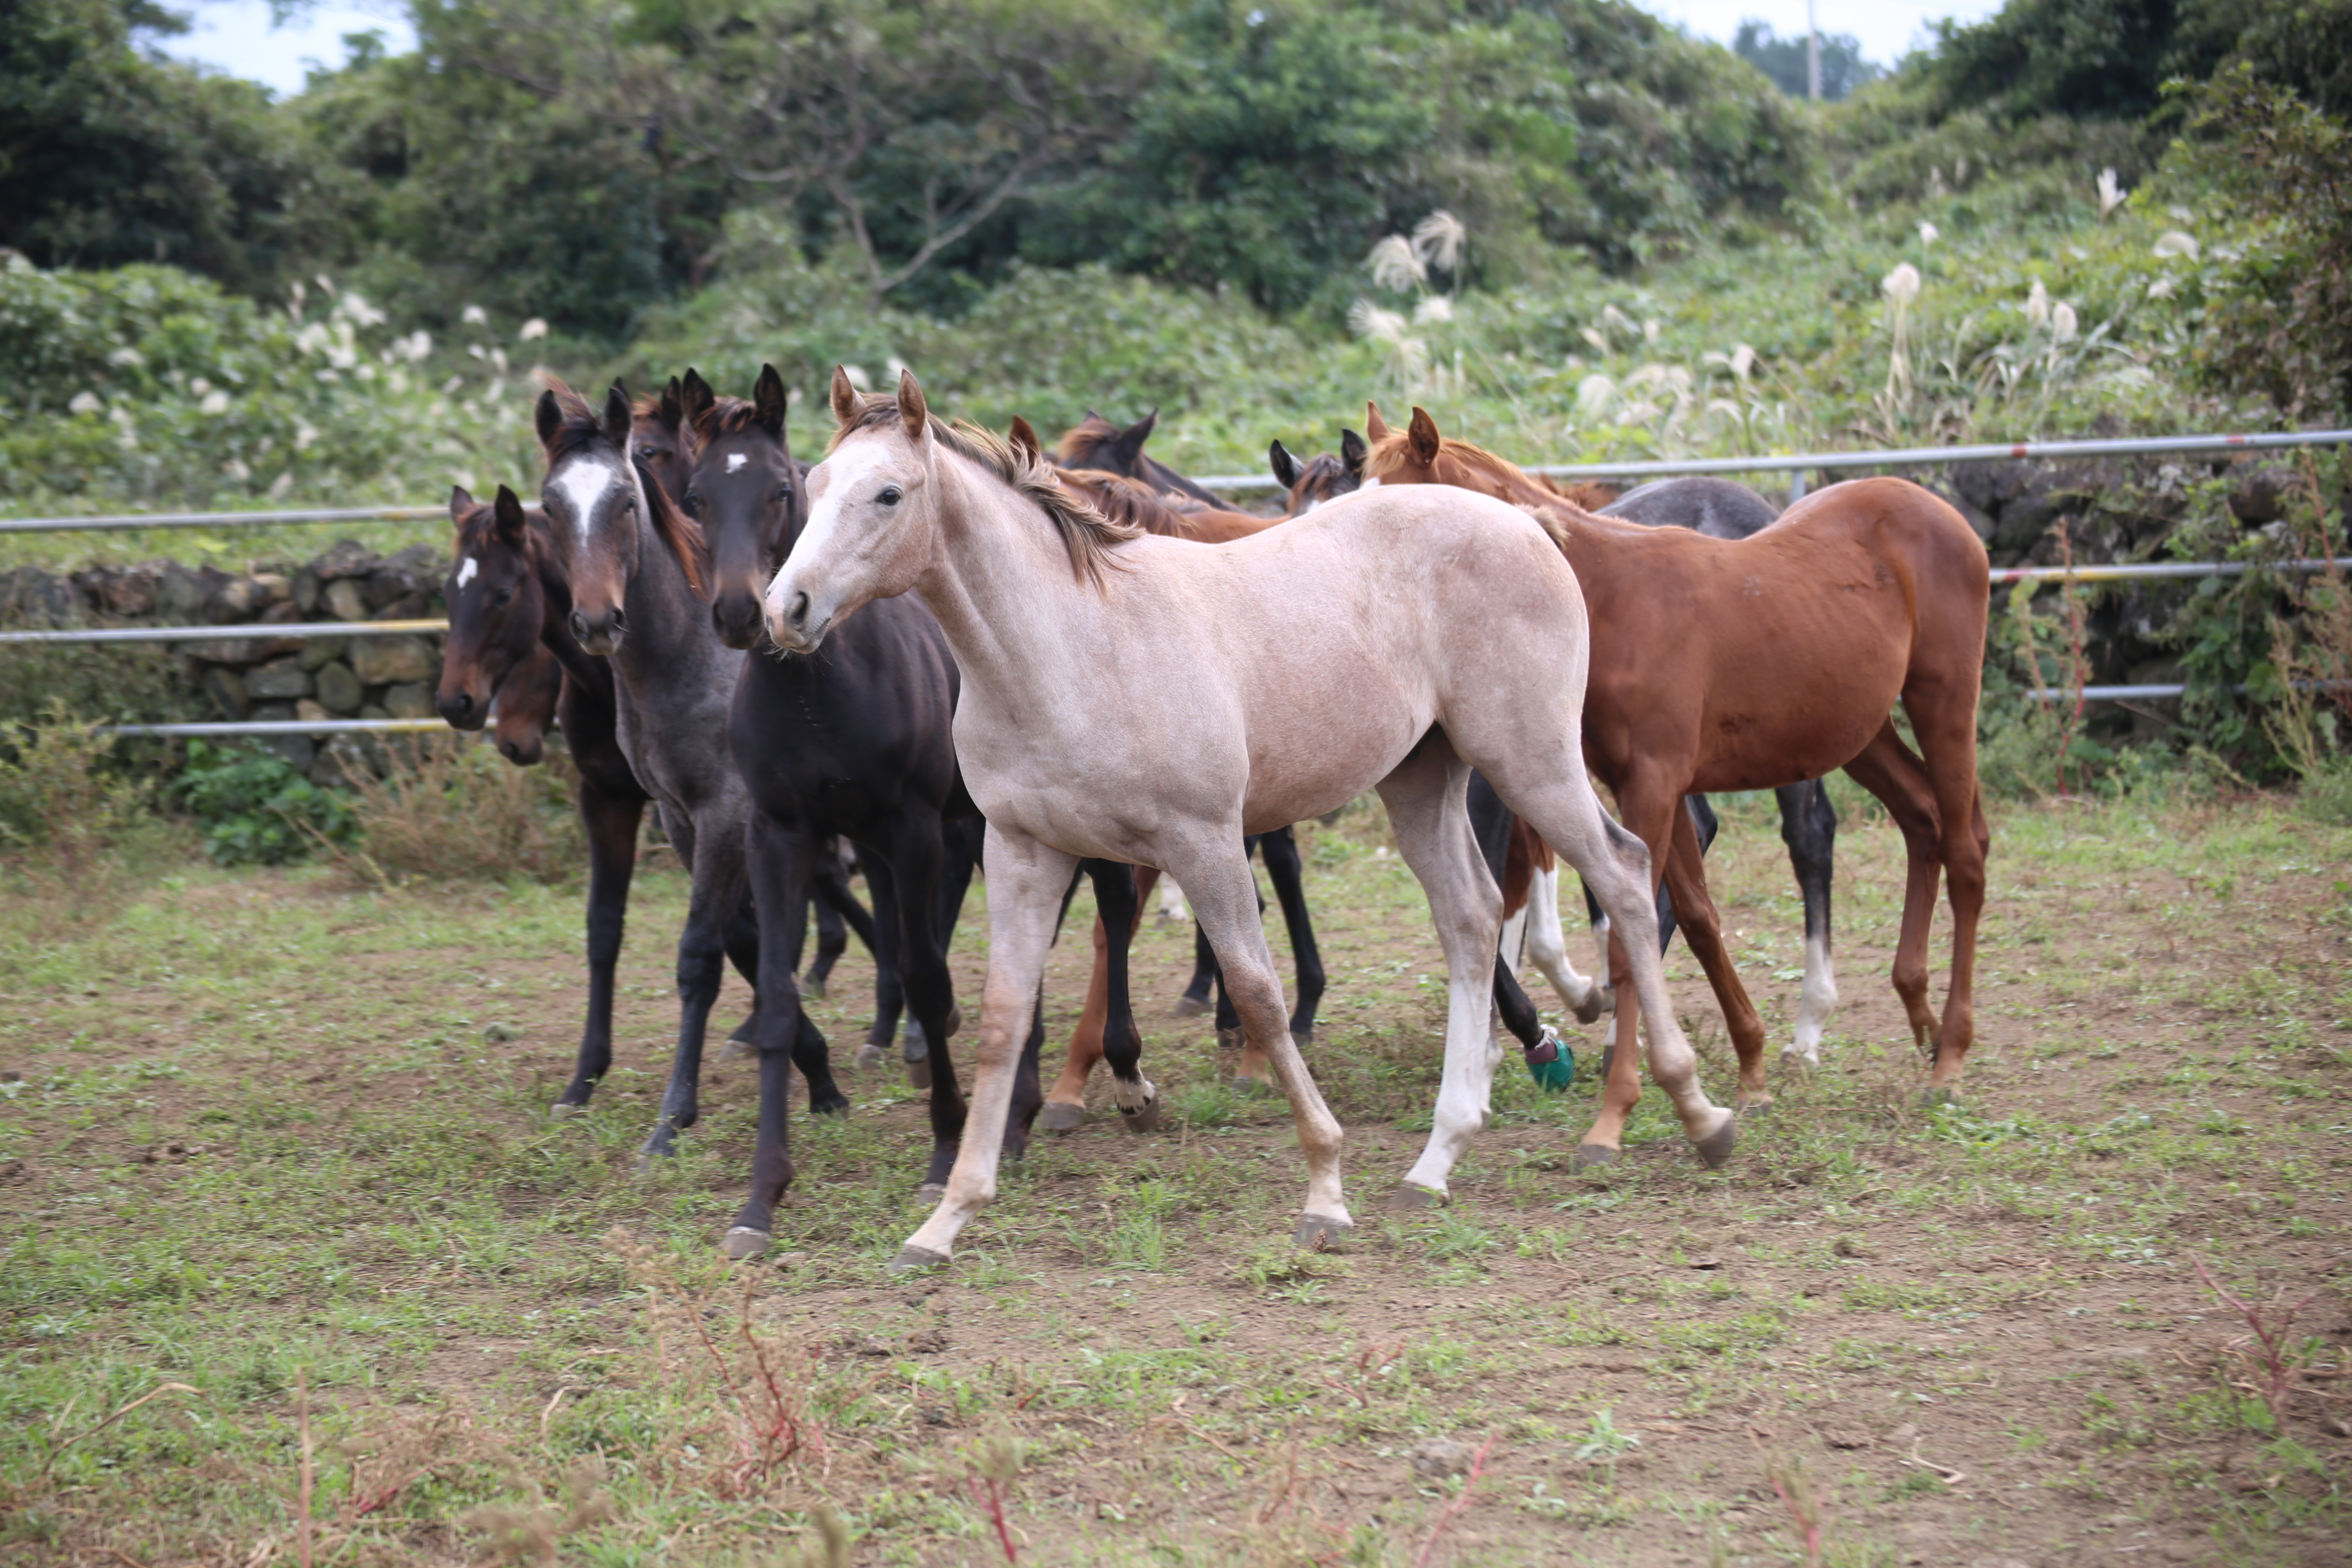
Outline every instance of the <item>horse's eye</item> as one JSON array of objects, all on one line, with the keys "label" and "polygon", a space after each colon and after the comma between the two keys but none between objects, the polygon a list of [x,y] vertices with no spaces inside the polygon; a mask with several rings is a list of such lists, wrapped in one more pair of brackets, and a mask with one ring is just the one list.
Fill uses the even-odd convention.
[{"label": "horse's eye", "polygon": [[902,493],[897,486],[886,486],[877,498],[881,504],[887,506],[895,506],[902,498]]},{"label": "horse's eye", "polygon": [[637,510],[637,500],[634,494],[624,498],[622,504],[622,509],[625,513],[634,515]]},{"label": "horse's eye", "polygon": [[493,595],[492,604],[497,606],[504,606],[513,599],[515,592],[513,586],[499,588]]},{"label": "horse's eye", "polygon": [[793,494],[793,487],[788,483],[780,485],[775,493],[775,499],[780,501],[788,501]]},{"label": "horse's eye", "polygon": [[702,500],[699,490],[689,489],[686,493],[683,503],[684,509],[688,515],[698,519]]}]

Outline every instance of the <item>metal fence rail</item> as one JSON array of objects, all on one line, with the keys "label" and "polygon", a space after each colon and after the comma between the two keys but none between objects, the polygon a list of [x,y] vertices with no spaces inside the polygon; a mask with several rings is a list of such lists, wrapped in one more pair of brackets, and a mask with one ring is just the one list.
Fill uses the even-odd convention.
[{"label": "metal fence rail", "polygon": [[[2002,444],[1792,455],[1532,466],[1525,471],[1553,478],[1645,479],[1677,476],[1788,471],[1796,475],[1791,500],[1802,496],[1804,471],[1942,465],[1968,461],[2272,450],[2352,444],[2352,429],[2321,431]],[[1256,490],[1281,488],[1268,474],[1206,477],[1195,481],[1210,489]]]},{"label": "metal fence rail", "polygon": [[244,512],[142,513],[0,520],[0,534],[63,531],[119,531],[168,528],[273,526],[372,521],[412,521],[449,519],[448,508],[445,505],[297,510]]},{"label": "metal fence rail", "polygon": [[441,719],[386,719],[374,720],[358,719],[217,721],[94,726],[94,733],[110,736],[206,737],[226,736],[315,735],[358,732],[393,732],[456,731]]},{"label": "metal fence rail", "polygon": [[173,642],[209,642],[446,634],[449,627],[446,619],[403,619],[365,622],[240,623],[208,626],[134,626],[37,630],[0,632],[0,644],[124,644]]}]

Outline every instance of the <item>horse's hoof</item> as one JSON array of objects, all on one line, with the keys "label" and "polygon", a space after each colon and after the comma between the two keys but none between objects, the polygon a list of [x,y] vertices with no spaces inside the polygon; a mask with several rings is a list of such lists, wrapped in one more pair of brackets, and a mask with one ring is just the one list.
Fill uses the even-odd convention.
[{"label": "horse's hoof", "polygon": [[566,1100],[559,1100],[551,1105],[549,1112],[551,1120],[561,1121],[583,1112],[586,1109],[585,1105]]},{"label": "horse's hoof", "polygon": [[813,975],[802,977],[799,987],[802,998],[807,1001],[824,1001],[826,994],[826,984],[824,979]]},{"label": "horse's hoof", "polygon": [[1786,1047],[1780,1052],[1779,1066],[1783,1072],[1809,1077],[1819,1070],[1821,1065],[1817,1057],[1811,1057],[1792,1047]]},{"label": "horse's hoof", "polygon": [[884,1047],[869,1042],[861,1047],[856,1056],[855,1065],[860,1070],[870,1069],[880,1065],[885,1060],[886,1053]]},{"label": "horse's hoof", "polygon": [[1386,1205],[1392,1213],[1414,1213],[1424,1212],[1439,1206],[1444,1202],[1444,1194],[1405,1181],[1390,1196]]},{"label": "horse's hoof", "polygon": [[1292,1035],[1294,1042],[1302,1050],[1311,1045],[1314,1037],[1314,1028],[1311,1025],[1302,1028],[1293,1028]]},{"label": "horse's hoof", "polygon": [[730,1228],[722,1239],[722,1251],[729,1259],[737,1261],[747,1260],[761,1256],[771,1245],[772,1237],[769,1232],[739,1226]]},{"label": "horse's hoof", "polygon": [[1733,1108],[1736,1115],[1743,1119],[1760,1117],[1769,1113],[1775,1102],[1769,1094],[1758,1098],[1740,1101]]},{"label": "horse's hoof", "polygon": [[927,1182],[919,1185],[915,1195],[918,1203],[927,1205],[935,1205],[943,1199],[946,1194],[945,1184],[935,1182]]},{"label": "horse's hoof", "polygon": [[1037,1124],[1042,1131],[1057,1133],[1073,1131],[1084,1124],[1086,1110],[1084,1105],[1048,1100],[1042,1109]]},{"label": "horse's hoof", "polygon": [[846,1117],[851,1108],[851,1102],[844,1096],[836,1095],[823,1100],[812,1100],[809,1109],[812,1115]]},{"label": "horse's hoof", "polygon": [[949,1256],[924,1247],[909,1244],[904,1247],[889,1267],[892,1273],[903,1275],[932,1271],[946,1268],[950,1261]]},{"label": "horse's hoof", "polygon": [[1580,1168],[1591,1168],[1606,1166],[1617,1163],[1621,1157],[1621,1152],[1613,1146],[1592,1143],[1580,1143],[1577,1151],[1576,1163]]},{"label": "horse's hoof", "polygon": [[943,1031],[943,1037],[951,1037],[962,1029],[964,1019],[959,1004],[951,1004],[950,1010],[944,1023]]},{"label": "horse's hoof", "polygon": [[1129,1135],[1141,1135],[1158,1131],[1161,1126],[1161,1116],[1159,1099],[1155,1098],[1146,1101],[1140,1108],[1131,1110],[1124,1107],[1119,1108],[1121,1128]]},{"label": "horse's hoof", "polygon": [[727,1059],[756,1059],[759,1054],[758,1047],[750,1040],[737,1037],[730,1037],[724,1044],[722,1055]]},{"label": "horse's hoof", "polygon": [[1719,1169],[1728,1161],[1736,1145],[1738,1117],[1727,1114],[1715,1131],[1693,1142],[1693,1147],[1708,1169]]},{"label": "horse's hoof", "polygon": [[1271,1096],[1276,1092],[1276,1087],[1265,1079],[1237,1075],[1231,1081],[1231,1087],[1237,1091],[1253,1096]]},{"label": "horse's hoof", "polygon": [[1233,1051],[1242,1050],[1246,1046],[1246,1034],[1244,1028],[1237,1027],[1228,1029],[1220,1027],[1217,1031],[1217,1042],[1219,1050]]},{"label": "horse's hoof", "polygon": [[1334,1250],[1344,1244],[1353,1226],[1344,1219],[1308,1214],[1302,1216],[1294,1234],[1294,1245],[1317,1250]]},{"label": "horse's hoof", "polygon": [[932,1083],[932,1073],[929,1060],[927,1057],[905,1064],[908,1081],[910,1087],[918,1090],[929,1090]]},{"label": "horse's hoof", "polygon": [[1180,1018],[1198,1016],[1212,1011],[1212,1003],[1186,995],[1180,997],[1171,1009],[1170,1016]]},{"label": "horse's hoof", "polygon": [[1932,1110],[1941,1107],[1959,1108],[1959,1100],[1956,1090],[1946,1087],[1930,1087],[1921,1092],[1920,1102],[1924,1109]]}]

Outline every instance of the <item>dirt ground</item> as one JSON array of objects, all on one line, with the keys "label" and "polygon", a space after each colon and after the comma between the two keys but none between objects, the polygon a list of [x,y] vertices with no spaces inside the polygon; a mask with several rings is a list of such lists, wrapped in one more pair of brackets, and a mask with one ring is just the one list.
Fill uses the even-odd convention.
[{"label": "dirt ground", "polygon": [[[364,893],[313,872],[182,875],[89,928],[18,921],[0,954],[0,1558],[28,1563],[264,1565],[311,1562],[824,1563],[817,1510],[837,1510],[855,1563],[1973,1564],[2341,1563],[2352,1556],[2352,836],[2270,802],[2010,805],[1997,812],[1978,1026],[1960,1106],[1930,1110],[1887,974],[1902,889],[1900,839],[1849,792],[1839,795],[1838,1010],[1819,1076],[1785,1078],[1724,1172],[1701,1170],[1653,1089],[1616,1168],[1576,1171],[1601,1027],[1571,1030],[1584,1069],[1567,1097],[1543,1096],[1507,1058],[1491,1125],[1435,1214],[1393,1216],[1382,1204],[1425,1136],[1442,1033],[1443,972],[1419,896],[1370,807],[1303,837],[1329,984],[1309,1063],[1345,1124],[1355,1237],[1333,1255],[1286,1245],[1305,1179],[1283,1107],[1225,1084],[1207,1020],[1166,1016],[1192,967],[1190,927],[1147,922],[1134,979],[1169,1130],[1130,1138],[1107,1106],[1015,1165],[944,1273],[907,1279],[884,1268],[919,1217],[923,1108],[895,1073],[847,1070],[870,1008],[870,965],[855,948],[813,1014],[835,1043],[853,1114],[793,1124],[801,1176],[767,1258],[730,1269],[715,1251],[744,1182],[755,1075],[718,1058],[684,1156],[647,1175],[634,1158],[667,1074],[678,876],[641,874],[616,1028],[621,1065],[584,1117],[549,1121],[580,1026],[579,889],[484,886]],[[1792,1024],[1801,921],[1768,797],[1728,802],[1710,874],[1776,1047]],[[1718,1100],[1733,1082],[1712,997],[1678,944],[1669,978]],[[1083,932],[1069,934],[1049,970],[1049,1077],[1085,987]],[[976,1018],[985,917],[976,891],[953,953],[960,996]],[[750,1002],[730,975],[720,1033]]]}]

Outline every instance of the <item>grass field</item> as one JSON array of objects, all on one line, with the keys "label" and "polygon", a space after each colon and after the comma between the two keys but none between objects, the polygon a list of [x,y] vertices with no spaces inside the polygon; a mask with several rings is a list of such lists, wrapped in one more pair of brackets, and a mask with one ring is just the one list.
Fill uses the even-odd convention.
[{"label": "grass field", "polygon": [[[2278,803],[2008,805],[1998,811],[1975,1052],[1961,1108],[1927,1112],[1887,972],[1901,891],[1897,836],[1845,792],[1836,915],[1843,1005],[1818,1078],[1788,1082],[1722,1173],[1700,1170],[1653,1090],[1616,1168],[1574,1171],[1599,1032],[1577,1036],[1586,1074],[1565,1099],[1545,1099],[1508,1063],[1496,1117],[1438,1214],[1397,1220],[1381,1205],[1417,1149],[1435,1088],[1443,978],[1418,892],[1363,808],[1306,844],[1331,985],[1310,1063],[1346,1126],[1356,1237],[1337,1256],[1286,1246],[1305,1177],[1280,1108],[1221,1085],[1209,1022],[1165,1016],[1190,963],[1190,930],[1148,925],[1137,954],[1149,1068],[1178,1114],[1161,1136],[1127,1138],[1108,1112],[1016,1166],[945,1274],[907,1280],[883,1268],[918,1218],[921,1108],[895,1076],[845,1074],[854,1114],[793,1127],[803,1173],[767,1259],[730,1270],[715,1250],[745,1175],[755,1082],[745,1063],[718,1060],[684,1158],[647,1177],[634,1162],[666,1069],[680,876],[643,873],[624,973],[619,1068],[583,1118],[549,1121],[580,1024],[579,891],[530,886],[357,892],[321,870],[229,875],[192,866],[94,925],[71,929],[20,905],[0,935],[0,1561],[142,1568],[553,1562],[584,1564],[1073,1563],[2315,1564],[2345,1563],[2352,1525],[2352,836]],[[1796,896],[1765,798],[1729,801],[1711,874],[1776,1041],[1790,1028],[1801,939]],[[1733,1081],[1712,999],[1678,946],[1669,973],[1719,1100]],[[871,969],[853,952],[816,1016],[845,1058],[863,1031]],[[1055,1056],[1083,992],[1084,940],[1064,940],[1048,977]],[[977,1002],[985,925],[975,896],[953,957],[967,1011]],[[2252,1323],[2199,1279],[2199,1262],[2261,1314]],[[730,976],[721,1031],[747,1001]]]}]

